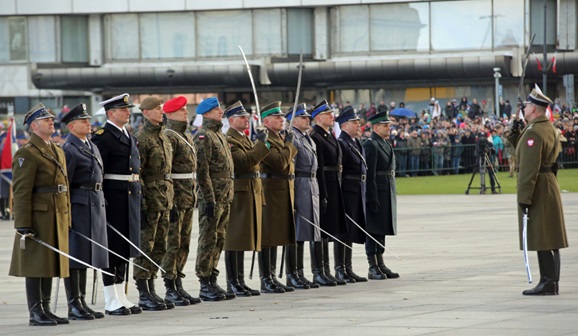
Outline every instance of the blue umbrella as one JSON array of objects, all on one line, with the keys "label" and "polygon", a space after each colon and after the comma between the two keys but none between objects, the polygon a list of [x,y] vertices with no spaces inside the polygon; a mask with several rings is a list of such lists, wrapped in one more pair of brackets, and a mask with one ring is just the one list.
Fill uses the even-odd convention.
[{"label": "blue umbrella", "polygon": [[416,118],[417,116],[415,112],[406,108],[396,108],[390,112],[390,116],[399,117],[412,118]]}]

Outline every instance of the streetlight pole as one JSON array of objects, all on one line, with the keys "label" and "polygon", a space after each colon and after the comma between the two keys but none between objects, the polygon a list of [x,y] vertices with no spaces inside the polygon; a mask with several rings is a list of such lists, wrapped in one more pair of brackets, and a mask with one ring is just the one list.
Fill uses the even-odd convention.
[{"label": "streetlight pole", "polygon": [[548,64],[547,53],[547,1],[549,0],[544,0],[544,30],[543,35],[544,33],[543,48],[543,63],[542,70],[543,84],[542,91],[546,96],[547,94],[547,68]]},{"label": "streetlight pole", "polygon": [[172,69],[168,69],[167,72],[166,72],[169,78],[169,95],[171,99],[172,97],[172,79],[175,73],[176,72]]},{"label": "streetlight pole", "polygon": [[501,77],[500,69],[499,67],[495,67],[494,69],[493,67],[495,82],[495,114],[499,119],[499,89],[500,83],[499,85],[499,80]]}]

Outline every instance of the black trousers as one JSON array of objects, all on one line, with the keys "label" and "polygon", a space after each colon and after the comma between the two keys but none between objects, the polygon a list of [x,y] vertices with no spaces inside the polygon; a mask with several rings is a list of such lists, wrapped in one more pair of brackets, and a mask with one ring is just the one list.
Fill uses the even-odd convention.
[{"label": "black trousers", "polygon": [[[366,237],[365,247],[366,253],[367,256],[371,256],[379,254],[383,254],[385,251],[385,249],[377,244],[374,240],[368,237]],[[370,235],[378,241],[384,246],[385,246],[385,235],[381,235],[370,233]]]}]

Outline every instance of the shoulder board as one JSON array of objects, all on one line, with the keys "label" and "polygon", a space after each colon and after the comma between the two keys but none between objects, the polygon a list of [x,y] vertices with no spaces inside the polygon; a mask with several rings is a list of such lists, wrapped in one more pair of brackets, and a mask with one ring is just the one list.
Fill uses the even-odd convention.
[{"label": "shoulder board", "polygon": [[374,139],[370,138],[367,138],[367,141],[372,141]]},{"label": "shoulder board", "polygon": [[104,130],[106,129],[102,128],[98,130],[93,134],[97,135],[101,135],[106,131]]},{"label": "shoulder board", "polygon": [[316,131],[312,131],[310,134],[311,137],[313,135],[316,134]]},{"label": "shoulder board", "polygon": [[70,146],[70,142],[66,142],[63,146],[63,148],[68,148]]},{"label": "shoulder board", "polygon": [[28,144],[24,145],[24,148],[28,148],[32,146],[30,143],[26,143]]},{"label": "shoulder board", "polygon": [[527,129],[529,130],[533,128],[534,124],[530,124]]}]

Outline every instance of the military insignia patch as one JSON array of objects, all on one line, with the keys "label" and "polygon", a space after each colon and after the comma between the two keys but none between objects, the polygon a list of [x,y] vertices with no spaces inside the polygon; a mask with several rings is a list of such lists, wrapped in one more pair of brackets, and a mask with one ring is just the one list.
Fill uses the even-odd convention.
[{"label": "military insignia patch", "polygon": [[534,139],[528,139],[527,142],[528,147],[533,147],[534,143]]},{"label": "military insignia patch", "polygon": [[95,133],[96,135],[100,135],[104,133],[104,129],[100,128],[102,129],[97,130]]},{"label": "military insignia patch", "polygon": [[22,167],[23,164],[25,159],[24,158],[20,158],[18,159],[19,167]]}]

